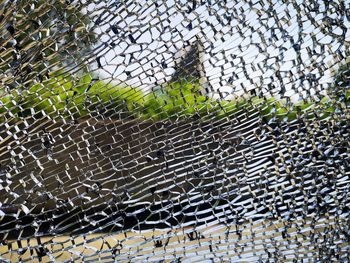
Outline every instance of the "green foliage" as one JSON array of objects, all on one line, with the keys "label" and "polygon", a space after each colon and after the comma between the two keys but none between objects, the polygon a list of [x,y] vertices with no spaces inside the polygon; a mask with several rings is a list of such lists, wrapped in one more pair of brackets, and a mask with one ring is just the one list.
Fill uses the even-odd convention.
[{"label": "green foliage", "polygon": [[238,111],[244,103],[236,101],[226,101],[213,99],[201,94],[202,87],[195,81],[187,81],[183,80],[181,81],[173,82],[164,87],[159,87],[145,97],[145,101],[142,108],[142,117],[156,120],[169,119],[173,120],[183,118],[195,117],[204,119],[213,117],[220,118],[225,117]]},{"label": "green foliage", "polygon": [[[40,83],[34,85],[20,95],[13,95],[17,92],[13,91],[11,95],[7,95],[1,99],[3,106],[2,111],[9,110],[12,114],[16,114],[20,117],[25,117],[34,113],[38,116],[47,115],[53,118],[76,118],[92,116],[95,114],[105,114],[105,117],[109,117],[114,113],[123,113],[123,117],[130,117],[135,109],[140,107],[140,101],[142,101],[143,93],[139,90],[128,87],[118,87],[104,82],[100,80],[94,80],[88,73],[79,79],[75,79],[70,76],[66,77],[62,75],[53,77]],[[14,103],[21,106],[19,111],[14,107]]]},{"label": "green foliage", "polygon": [[[183,117],[192,115],[197,112],[202,112],[205,110],[201,107],[206,98],[199,93],[200,88],[197,83],[185,82],[175,82],[170,84],[166,87],[159,87],[150,94],[145,97],[145,102],[143,106],[143,117],[155,119],[168,119],[177,118],[178,115]],[[206,107],[210,107],[209,103]]]},{"label": "green foliage", "polygon": [[330,116],[334,111],[333,102],[329,97],[325,97],[321,100],[317,101],[311,99],[307,100],[303,100],[296,103],[288,103],[284,100],[278,100],[274,98],[265,99],[257,98],[252,98],[251,100],[256,102],[253,103],[259,110],[263,116],[267,117],[267,119],[274,118],[278,120],[285,120],[292,121],[298,118],[302,117],[308,119],[318,118],[319,119],[324,119]]},{"label": "green foliage", "polygon": [[55,119],[75,119],[89,117],[108,117],[116,119],[123,118],[134,118],[156,120],[174,120],[197,117],[202,119],[221,118],[229,118],[234,116],[259,114],[269,119],[274,118],[281,120],[294,120],[302,116],[310,119],[315,118],[326,118],[335,112],[334,102],[330,98],[326,97],[319,101],[302,101],[294,104],[272,98],[262,98],[256,97],[226,101],[207,97],[201,93],[202,87],[195,81],[180,81],[172,83],[164,87],[158,87],[148,94],[144,94],[141,90],[135,88],[118,86],[95,79],[89,73],[78,78],[58,74],[48,79],[33,85],[28,89],[20,93],[18,88],[7,95],[4,91],[0,92],[1,99],[0,114],[13,118],[21,118],[33,115],[38,118],[45,115]]},{"label": "green foliage", "polygon": [[18,88],[18,83],[27,87],[34,84],[34,80],[41,81],[51,72],[56,71],[60,68],[71,68],[79,63],[82,70],[85,56],[97,41],[92,25],[90,17],[83,12],[84,4],[78,2],[74,2],[62,0],[39,0],[33,1],[19,0],[17,1],[6,1],[0,4],[0,14],[3,24],[0,28],[1,37],[0,44],[4,50],[0,52],[0,61],[6,62],[0,65],[0,72],[12,72],[10,77],[2,81],[12,88]]}]

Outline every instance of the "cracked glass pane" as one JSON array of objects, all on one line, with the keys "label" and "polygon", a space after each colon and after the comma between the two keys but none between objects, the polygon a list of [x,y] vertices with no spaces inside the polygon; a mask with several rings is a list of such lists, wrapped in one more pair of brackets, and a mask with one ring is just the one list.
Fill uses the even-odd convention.
[{"label": "cracked glass pane", "polygon": [[350,262],[350,168],[349,124],[350,120],[350,0],[326,1],[279,1],[273,0],[181,1],[159,0],[150,1],[32,0],[5,0],[0,2],[0,262],[285,262]]}]

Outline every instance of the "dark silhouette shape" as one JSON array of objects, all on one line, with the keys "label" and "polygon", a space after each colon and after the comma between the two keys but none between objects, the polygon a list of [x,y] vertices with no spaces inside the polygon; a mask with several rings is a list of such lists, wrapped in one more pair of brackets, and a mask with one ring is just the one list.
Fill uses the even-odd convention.
[{"label": "dark silhouette shape", "polygon": [[197,40],[191,47],[191,48],[178,64],[176,66],[176,70],[172,77],[171,82],[175,82],[180,80],[192,78],[194,79],[198,79],[202,76],[201,67],[202,60],[201,59],[201,44],[199,40]]}]

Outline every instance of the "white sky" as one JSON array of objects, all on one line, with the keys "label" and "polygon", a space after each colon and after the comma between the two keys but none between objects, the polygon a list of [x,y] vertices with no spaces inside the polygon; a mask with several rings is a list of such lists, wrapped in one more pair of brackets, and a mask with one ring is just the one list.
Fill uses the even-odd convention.
[{"label": "white sky", "polygon": [[[339,41],[335,38],[321,32],[319,28],[315,27],[306,15],[308,11],[302,4],[306,1],[296,1],[301,9],[300,16],[303,27],[298,26],[297,12],[292,4],[285,4],[280,1],[250,1],[257,3],[252,7],[245,1],[228,1],[225,5],[220,1],[213,1],[210,7],[197,4],[196,9],[187,14],[186,1],[173,1],[167,0],[164,5],[162,1],[124,1],[123,8],[112,6],[116,1],[101,2],[97,5],[91,4],[87,10],[97,17],[103,14],[100,26],[96,31],[100,36],[100,41],[109,44],[114,43],[114,48],[108,47],[99,52],[103,68],[98,70],[101,77],[111,79],[117,83],[122,83],[147,90],[156,85],[170,80],[171,75],[174,71],[175,60],[182,54],[187,41],[193,42],[196,34],[201,38],[205,48],[203,56],[205,74],[207,81],[214,90],[228,91],[233,94],[240,95],[246,90],[256,88],[265,93],[274,85],[274,93],[278,92],[283,84],[286,91],[284,94],[297,101],[299,97],[295,92],[307,89],[314,93],[316,89],[322,90],[332,81],[329,66],[339,60],[334,54],[337,49],[344,55],[347,47],[339,45],[350,42],[350,30],[346,33],[345,41]],[[276,19],[287,35],[301,45],[300,56],[303,65],[298,69],[297,55],[290,40],[284,39],[276,24]],[[317,85],[308,86],[307,82],[301,83],[299,72],[306,74],[311,73],[320,78]],[[317,24],[322,25],[324,16],[319,13],[309,13],[314,18]],[[339,13],[333,13],[330,8],[327,14],[330,18],[339,18]],[[120,29],[118,35],[112,32],[109,27],[114,24]],[[281,71],[282,82],[277,80],[276,75],[277,70]],[[341,28],[333,27],[332,32],[337,34],[341,33]],[[343,24],[350,29],[350,22],[344,17]],[[275,27],[276,38],[269,42],[272,32]],[[308,49],[317,51],[319,53],[309,56]],[[232,17],[231,23],[224,19],[224,14]],[[131,34],[137,43],[132,43],[127,34]],[[322,51],[319,44],[330,44]],[[162,61],[166,61],[167,68],[161,67]],[[324,11],[324,5],[320,1],[320,10]],[[318,70],[323,66],[324,72]],[[275,12],[277,19],[272,17]],[[349,6],[349,0],[344,3]],[[298,40],[299,34],[302,41]],[[305,96],[305,91],[300,93]],[[155,2],[159,3],[157,8]],[[126,72],[130,72],[129,77]]]}]

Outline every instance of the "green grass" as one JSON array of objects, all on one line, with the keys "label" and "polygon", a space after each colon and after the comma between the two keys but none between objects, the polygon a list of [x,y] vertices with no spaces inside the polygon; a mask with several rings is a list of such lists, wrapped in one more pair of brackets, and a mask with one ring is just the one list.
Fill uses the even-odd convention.
[{"label": "green grass", "polygon": [[300,116],[308,118],[326,118],[335,112],[337,107],[349,107],[350,92],[346,92],[342,102],[336,102],[327,97],[317,102],[312,100],[304,101],[292,104],[282,100],[253,97],[249,98],[238,98],[232,101],[216,100],[205,96],[201,93],[202,87],[194,80],[182,81],[171,83],[164,87],[159,87],[147,94],[136,88],[111,85],[101,80],[94,80],[91,75],[87,74],[76,79],[70,76],[53,76],[49,79],[21,91],[13,89],[9,95],[0,89],[0,117],[6,116],[15,119],[34,115],[39,117],[45,115],[55,118],[72,118],[97,117],[101,116],[115,118],[131,118],[159,120],[175,120],[194,117],[203,119],[212,118],[226,118],[238,113],[254,114],[258,113],[268,118],[293,120]]}]

